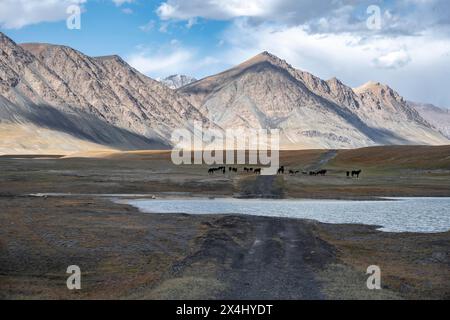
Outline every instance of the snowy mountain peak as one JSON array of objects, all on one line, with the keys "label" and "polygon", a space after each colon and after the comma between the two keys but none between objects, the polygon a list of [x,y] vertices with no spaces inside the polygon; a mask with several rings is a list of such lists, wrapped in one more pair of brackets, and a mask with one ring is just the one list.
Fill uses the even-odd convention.
[{"label": "snowy mountain peak", "polygon": [[166,78],[158,80],[164,84],[168,87],[175,90],[197,81],[198,80],[194,78],[189,76],[177,74],[176,75],[172,75]]}]

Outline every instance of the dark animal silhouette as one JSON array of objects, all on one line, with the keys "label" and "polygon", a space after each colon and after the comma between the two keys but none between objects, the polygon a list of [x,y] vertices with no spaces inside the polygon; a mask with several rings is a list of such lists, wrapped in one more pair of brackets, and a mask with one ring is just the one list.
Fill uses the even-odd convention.
[{"label": "dark animal silhouette", "polygon": [[356,176],[358,179],[359,177],[362,172],[362,170],[355,170],[353,171],[352,172],[352,177]]},{"label": "dark animal silhouette", "polygon": [[281,166],[278,171],[277,174],[284,174],[285,172],[285,167],[283,166]]},{"label": "dark animal silhouette", "polygon": [[261,168],[257,168],[259,169],[254,169],[254,173],[257,174],[261,174]]},{"label": "dark animal silhouette", "polygon": [[209,174],[211,175],[218,171],[222,171],[222,172],[224,175],[226,171],[226,167],[219,167],[217,168],[210,168],[208,171]]},{"label": "dark animal silhouette", "polygon": [[346,174],[347,178],[351,177],[350,176],[350,171],[347,171]]},{"label": "dark animal silhouette", "polygon": [[212,168],[208,170],[208,171],[209,174],[213,174],[218,171],[222,171],[221,170],[220,168]]},{"label": "dark animal silhouette", "polygon": [[326,175],[328,171],[326,170],[320,170],[315,172],[313,171],[312,171],[308,174],[311,176],[317,176],[319,175],[324,176]]}]

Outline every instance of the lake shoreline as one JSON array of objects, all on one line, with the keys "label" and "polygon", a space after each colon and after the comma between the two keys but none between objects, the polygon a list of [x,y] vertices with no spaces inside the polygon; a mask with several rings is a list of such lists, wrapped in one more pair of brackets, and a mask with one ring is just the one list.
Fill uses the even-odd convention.
[{"label": "lake shoreline", "polygon": [[213,199],[203,198],[159,198],[148,199],[112,198],[115,203],[131,205],[144,213],[153,214],[157,213],[166,214],[174,214],[181,213],[191,215],[221,215],[226,214],[264,217],[314,220],[322,223],[343,224],[358,224],[372,226],[379,226],[379,230],[384,232],[411,233],[440,233],[450,231],[450,215],[445,213],[450,211],[450,198],[402,198],[390,199],[382,201],[364,200],[355,201],[349,200],[299,199],[252,199],[218,198]]}]

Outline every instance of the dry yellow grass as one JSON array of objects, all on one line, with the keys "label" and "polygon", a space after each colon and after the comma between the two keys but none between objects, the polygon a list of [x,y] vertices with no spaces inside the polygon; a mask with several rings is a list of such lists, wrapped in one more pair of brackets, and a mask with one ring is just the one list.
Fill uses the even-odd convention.
[{"label": "dry yellow grass", "polygon": [[437,168],[450,169],[450,146],[385,146],[381,147],[375,147],[350,150],[342,150],[338,151],[337,157],[329,163],[335,166],[347,166],[350,164],[358,167],[394,167],[432,169]]},{"label": "dry yellow grass", "polygon": [[71,135],[28,124],[28,125],[0,123],[0,154],[6,154],[11,155],[18,154],[31,154],[60,155],[64,155],[85,150],[97,151],[106,149],[107,147],[77,138]]}]

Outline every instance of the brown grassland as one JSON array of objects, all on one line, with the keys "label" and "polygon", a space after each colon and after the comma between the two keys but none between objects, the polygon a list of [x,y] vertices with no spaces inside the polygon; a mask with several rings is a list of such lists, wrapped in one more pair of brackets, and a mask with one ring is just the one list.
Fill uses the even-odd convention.
[{"label": "brown grassland", "polygon": [[[388,196],[437,196],[450,197],[450,146],[436,147],[380,147],[355,150],[313,150],[281,152],[280,163],[289,169],[303,171],[327,169],[328,173],[323,178],[300,174],[265,177],[243,172],[243,166],[235,173],[208,175],[208,166],[173,166],[168,152],[99,152],[68,157],[0,156],[0,299],[320,299],[450,299],[450,232],[437,234],[383,233],[370,226],[354,225],[334,225],[302,220],[233,215],[191,216],[183,214],[145,214],[130,206],[115,203],[97,194],[130,194],[161,197],[232,197],[364,199]],[[82,270],[82,291],[69,291],[65,286],[67,265],[79,265]],[[366,286],[366,268],[374,264],[381,266],[383,291],[369,291]],[[363,170],[360,179],[346,178],[346,170]],[[37,193],[57,193],[61,195],[45,197],[30,196]]]}]

